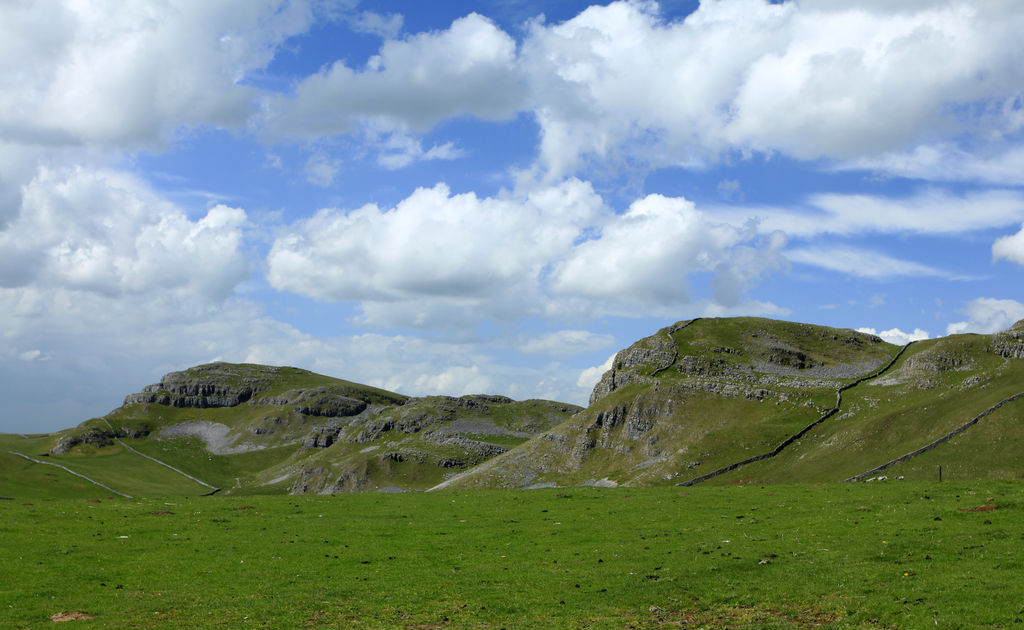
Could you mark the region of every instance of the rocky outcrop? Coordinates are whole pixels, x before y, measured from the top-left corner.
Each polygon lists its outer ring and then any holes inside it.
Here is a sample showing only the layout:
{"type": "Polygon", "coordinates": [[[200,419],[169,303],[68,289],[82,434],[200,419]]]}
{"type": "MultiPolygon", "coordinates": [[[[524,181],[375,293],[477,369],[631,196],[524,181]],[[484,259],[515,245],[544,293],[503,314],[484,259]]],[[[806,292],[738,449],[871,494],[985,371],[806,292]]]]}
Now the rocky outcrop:
{"type": "Polygon", "coordinates": [[[252,404],[285,406],[294,405],[293,410],[300,414],[317,417],[344,417],[356,415],[367,408],[367,402],[346,396],[327,386],[305,389],[291,390],[277,396],[269,397],[264,397],[251,401],[252,404]]]}
{"type": "Polygon", "coordinates": [[[477,459],[484,459],[498,455],[508,450],[507,448],[502,446],[470,439],[462,436],[436,432],[426,436],[426,440],[431,443],[443,446],[452,446],[469,454],[475,455],[477,459]]]}
{"type": "Polygon", "coordinates": [[[140,393],[128,395],[123,404],[147,404],[152,403],[175,407],[204,408],[233,407],[251,399],[254,394],[265,389],[271,383],[271,379],[280,369],[268,366],[244,366],[222,363],[213,363],[182,371],[166,374],[159,383],[146,386],[140,393]]]}
{"type": "Polygon", "coordinates": [[[68,453],[74,448],[80,445],[87,445],[99,448],[113,445],[117,439],[126,438],[138,438],[148,436],[149,429],[134,427],[122,427],[115,429],[103,429],[91,427],[81,432],[63,435],[49,452],[55,455],[64,455],[68,453]]]}
{"type": "Polygon", "coordinates": [[[337,440],[340,428],[336,427],[317,427],[303,440],[302,445],[307,448],[326,448],[330,446],[337,440]]]}
{"type": "Polygon", "coordinates": [[[235,406],[249,400],[253,392],[252,387],[224,387],[212,384],[198,383],[168,385],[163,383],[145,386],[141,393],[128,395],[124,401],[124,405],[152,403],[179,408],[207,408],[230,407],[235,406]]]}
{"type": "Polygon", "coordinates": [[[335,494],[357,492],[368,490],[372,484],[372,479],[366,464],[360,464],[344,466],[339,470],[323,466],[303,467],[296,476],[290,491],[291,494],[335,494]]]}
{"type": "Polygon", "coordinates": [[[992,352],[1004,358],[1013,359],[1019,359],[1024,358],[1024,320],[1020,320],[1009,329],[993,335],[992,341],[990,345],[992,352]]]}
{"type": "Polygon", "coordinates": [[[617,353],[609,370],[604,373],[592,392],[588,403],[592,405],[614,391],[632,383],[651,383],[655,380],[649,375],[635,369],[641,366],[653,366],[655,371],[665,369],[675,361],[677,350],[675,344],[664,329],[658,334],[644,339],[617,353]]]}
{"type": "Polygon", "coordinates": [[[70,452],[74,447],[85,444],[99,448],[107,446],[113,445],[115,438],[119,437],[115,431],[103,430],[96,428],[90,428],[80,433],[62,436],[58,441],[55,447],[50,450],[50,453],[57,455],[64,455],[70,452]]]}

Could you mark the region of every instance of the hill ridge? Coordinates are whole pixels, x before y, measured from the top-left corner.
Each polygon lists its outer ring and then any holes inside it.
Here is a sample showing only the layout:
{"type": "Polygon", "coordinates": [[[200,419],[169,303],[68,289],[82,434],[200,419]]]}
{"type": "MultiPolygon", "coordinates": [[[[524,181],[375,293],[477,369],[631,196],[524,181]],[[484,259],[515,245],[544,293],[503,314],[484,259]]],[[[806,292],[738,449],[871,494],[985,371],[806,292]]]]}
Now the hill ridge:
{"type": "Polygon", "coordinates": [[[754,317],[697,318],[671,324],[619,351],[592,390],[588,408],[542,400],[517,401],[498,395],[412,397],[295,368],[218,362],[169,373],[108,414],[52,435],[0,436],[0,488],[29,486],[34,478],[68,486],[32,469],[57,462],[67,471],[131,495],[223,493],[324,493],[595,485],[679,485],[858,480],[890,468],[900,477],[928,477],[939,464],[958,478],[1024,477],[1024,465],[1016,454],[1024,444],[1024,417],[1017,402],[1024,399],[1024,320],[994,335],[955,335],[896,346],[854,330],[754,317]],[[22,481],[11,481],[6,471],[16,471],[22,481]]]}

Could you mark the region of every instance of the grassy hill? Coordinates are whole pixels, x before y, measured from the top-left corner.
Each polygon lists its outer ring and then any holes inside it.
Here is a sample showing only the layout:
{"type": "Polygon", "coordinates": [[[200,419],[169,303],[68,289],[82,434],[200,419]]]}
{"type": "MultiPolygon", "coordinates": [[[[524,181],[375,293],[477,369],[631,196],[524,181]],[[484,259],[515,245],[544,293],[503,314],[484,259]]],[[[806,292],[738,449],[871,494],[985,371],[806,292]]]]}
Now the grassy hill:
{"type": "Polygon", "coordinates": [[[0,497],[38,492],[48,496],[77,496],[96,490],[72,470],[113,491],[137,496],[192,495],[216,491],[237,494],[314,493],[593,485],[616,486],[818,482],[879,477],[937,480],[941,465],[946,479],[1021,478],[1024,466],[1018,455],[1024,443],[1024,322],[996,335],[956,335],[900,347],[856,331],[758,318],[722,318],[682,321],[622,349],[594,389],[588,409],[542,400],[515,401],[498,395],[411,397],[294,368],[215,363],[173,373],[127,398],[121,408],[69,430],[46,436],[0,436],[0,497]]]}
{"type": "MultiPolygon", "coordinates": [[[[544,485],[640,485],[710,483],[778,483],[842,481],[900,457],[945,436],[997,404],[1024,391],[1024,322],[998,335],[958,335],[900,347],[855,331],[754,318],[699,319],[677,323],[622,350],[595,389],[587,410],[545,434],[443,484],[443,488],[521,487],[544,485]]],[[[1024,462],[1015,457],[1024,428],[1024,400],[1011,400],[951,441],[893,468],[889,474],[933,479],[940,461],[946,461],[946,474],[963,479],[1024,476],[1024,462]]]]}
{"type": "Polygon", "coordinates": [[[72,429],[45,436],[0,436],[0,496],[30,496],[37,485],[50,496],[78,496],[98,489],[66,471],[74,471],[116,491],[135,496],[196,495],[218,490],[236,494],[311,493],[424,489],[551,428],[580,409],[572,405],[539,400],[517,401],[498,396],[431,397],[414,398],[294,368],[239,364],[214,363],[171,374],[139,393],[127,396],[124,405],[104,417],[91,419],[72,429]]]}

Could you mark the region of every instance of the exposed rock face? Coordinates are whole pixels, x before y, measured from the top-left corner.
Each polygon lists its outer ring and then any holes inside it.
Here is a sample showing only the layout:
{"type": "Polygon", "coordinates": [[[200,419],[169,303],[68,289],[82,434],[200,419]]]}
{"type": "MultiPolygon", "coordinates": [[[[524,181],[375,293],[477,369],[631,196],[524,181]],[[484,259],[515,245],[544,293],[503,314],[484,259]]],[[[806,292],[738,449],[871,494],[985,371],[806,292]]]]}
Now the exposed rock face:
{"type": "Polygon", "coordinates": [[[327,386],[306,389],[290,390],[278,396],[264,397],[251,401],[251,404],[284,406],[293,405],[296,412],[307,416],[328,417],[344,417],[358,414],[367,408],[367,403],[341,394],[327,386]]]}
{"type": "Polygon", "coordinates": [[[60,438],[57,444],[50,452],[56,455],[64,455],[68,453],[76,446],[83,444],[91,445],[98,448],[114,444],[114,438],[119,437],[116,432],[103,430],[95,428],[91,428],[81,433],[72,435],[66,435],[60,438]]]}
{"type": "Polygon", "coordinates": [[[307,467],[301,469],[296,478],[290,491],[291,494],[333,494],[358,492],[370,489],[372,482],[370,473],[365,464],[361,465],[343,466],[340,471],[321,466],[307,467]]]}
{"type": "Polygon", "coordinates": [[[326,448],[332,445],[337,439],[340,428],[336,427],[316,427],[303,441],[303,446],[309,448],[326,448]]]}
{"type": "Polygon", "coordinates": [[[1024,320],[1020,320],[1009,329],[1001,332],[994,335],[990,347],[995,354],[1004,358],[1017,359],[1024,358],[1024,320]]]}
{"type": "Polygon", "coordinates": [[[214,363],[167,374],[157,383],[144,387],[141,393],[128,395],[123,404],[154,403],[173,407],[208,408],[235,406],[249,400],[256,393],[266,388],[270,383],[270,377],[277,373],[278,368],[266,366],[238,366],[222,363],[214,363]]]}
{"type": "Polygon", "coordinates": [[[629,440],[638,440],[653,427],[659,418],[668,417],[672,411],[671,405],[659,404],[650,401],[638,400],[632,405],[623,430],[623,438],[629,440]]]}
{"type": "Polygon", "coordinates": [[[904,363],[903,371],[911,374],[922,375],[937,374],[952,371],[962,371],[971,369],[975,363],[974,358],[966,351],[962,350],[951,344],[943,344],[909,357],[904,363]]]}
{"type": "Polygon", "coordinates": [[[316,417],[345,417],[360,414],[367,406],[367,400],[381,397],[386,403],[401,405],[406,398],[381,393],[365,400],[353,397],[348,389],[342,386],[324,386],[290,390],[280,394],[265,396],[258,395],[272,386],[274,377],[282,370],[277,367],[215,363],[167,374],[158,383],[147,386],[139,393],[127,396],[123,404],[158,404],[181,408],[209,408],[232,407],[242,404],[274,406],[290,406],[299,414],[316,417]]]}
{"type": "Polygon", "coordinates": [[[679,324],[661,330],[658,334],[644,339],[617,353],[609,370],[604,373],[592,392],[588,403],[592,405],[612,392],[631,383],[653,383],[653,378],[636,370],[638,366],[646,365],[653,366],[652,371],[671,365],[676,356],[676,347],[669,336],[672,330],[679,327],[679,324]]]}
{"type": "Polygon", "coordinates": [[[133,438],[144,437],[150,433],[145,429],[123,427],[113,430],[109,430],[92,427],[80,433],[64,435],[58,441],[56,445],[50,452],[56,455],[65,455],[78,445],[89,445],[99,448],[112,445],[117,438],[133,438]]]}

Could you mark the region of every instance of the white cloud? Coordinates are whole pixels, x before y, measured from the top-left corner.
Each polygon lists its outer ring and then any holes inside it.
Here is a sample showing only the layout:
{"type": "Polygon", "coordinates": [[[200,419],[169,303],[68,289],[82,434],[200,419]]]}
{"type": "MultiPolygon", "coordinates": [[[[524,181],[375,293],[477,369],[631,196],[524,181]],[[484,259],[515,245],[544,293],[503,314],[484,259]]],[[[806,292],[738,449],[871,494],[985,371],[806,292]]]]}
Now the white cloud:
{"type": "Polygon", "coordinates": [[[604,373],[611,369],[616,355],[612,353],[603,364],[582,370],[577,381],[577,386],[584,389],[592,390],[604,373]]]}
{"type": "Polygon", "coordinates": [[[1015,234],[1001,237],[996,240],[992,247],[993,259],[1004,259],[1024,265],[1024,225],[1022,225],[1021,230],[1015,234]]]}
{"type": "Polygon", "coordinates": [[[976,333],[984,334],[997,332],[1011,326],[1016,322],[1024,318],[1024,304],[1011,299],[978,298],[968,303],[965,310],[969,320],[951,323],[947,327],[947,334],[976,333]]]}
{"type": "Polygon", "coordinates": [[[313,217],[292,225],[286,234],[276,240],[268,256],[268,278],[274,287],[321,299],[367,301],[366,316],[378,321],[400,316],[408,325],[432,325],[446,321],[457,326],[459,313],[476,318],[485,313],[511,318],[537,307],[539,280],[549,262],[566,252],[587,227],[595,224],[607,211],[588,183],[572,180],[520,197],[479,198],[473,193],[453,195],[444,184],[417,190],[393,209],[383,210],[372,204],[347,213],[336,210],[322,210],[313,217]]]}
{"type": "Polygon", "coordinates": [[[541,161],[553,176],[576,171],[588,160],[632,160],[656,166],[712,161],[723,151],[782,153],[800,159],[860,160],[909,150],[938,140],[955,144],[965,132],[997,148],[1020,127],[1020,106],[1015,104],[1024,71],[1014,52],[1024,13],[1019,4],[960,1],[907,5],[896,11],[879,3],[771,3],[761,0],[705,2],[683,21],[665,22],[655,3],[619,2],[592,7],[562,24],[534,26],[523,46],[522,62],[532,88],[533,109],[542,128],[541,161]]]}
{"type": "Polygon", "coordinates": [[[295,366],[412,395],[494,393],[518,398],[542,398],[585,404],[590,390],[577,385],[574,373],[561,364],[520,367],[502,363],[503,344],[433,341],[409,336],[372,334],[333,337],[310,335],[266,316],[258,304],[235,298],[216,304],[196,296],[166,294],[111,296],[78,289],[0,288],[0,392],[7,402],[0,418],[0,431],[46,431],[69,427],[119,406],[124,396],[158,380],[164,373],[215,360],[295,366]]]}
{"type": "Polygon", "coordinates": [[[362,70],[354,70],[341,61],[299,82],[291,95],[278,95],[263,99],[260,123],[272,137],[304,138],[348,133],[367,123],[386,129],[425,131],[443,119],[469,114],[487,120],[505,119],[515,114],[524,105],[523,92],[515,66],[516,44],[512,38],[486,18],[474,13],[454,21],[448,30],[419,34],[400,40],[388,40],[362,70]]]}
{"type": "Polygon", "coordinates": [[[240,128],[250,114],[256,91],[242,82],[252,72],[269,64],[278,45],[292,35],[305,31],[315,18],[311,3],[299,0],[228,0],[214,3],[140,3],[128,5],[94,1],[78,2],[2,3],[0,11],[0,101],[0,140],[32,145],[65,146],[93,143],[130,147],[159,145],[179,126],[210,125],[240,128]]]}
{"type": "Polygon", "coordinates": [[[384,15],[370,11],[363,11],[348,18],[347,21],[354,31],[372,34],[385,39],[395,39],[401,31],[404,20],[402,14],[390,14],[384,15]]]}
{"type": "Polygon", "coordinates": [[[584,330],[562,330],[555,332],[524,339],[517,345],[516,349],[526,354],[545,354],[561,356],[568,356],[590,352],[613,345],[616,341],[613,335],[599,334],[584,330]]]}
{"type": "Polygon", "coordinates": [[[739,226],[755,217],[758,221],[762,231],[779,230],[792,237],[811,237],[825,234],[850,235],[878,233],[955,234],[1014,224],[1024,220],[1024,194],[1014,190],[987,190],[957,194],[942,190],[927,189],[905,197],[889,197],[859,194],[813,194],[806,199],[808,210],[800,211],[778,207],[725,207],[708,209],[716,218],[739,226]]]}
{"type": "Polygon", "coordinates": [[[341,161],[330,156],[322,152],[315,152],[308,159],[305,165],[306,180],[310,183],[320,187],[328,187],[333,184],[338,173],[341,169],[341,161]]]}
{"type": "Polygon", "coordinates": [[[912,341],[926,340],[930,338],[929,333],[919,328],[915,328],[913,332],[905,332],[897,328],[890,329],[879,332],[874,328],[864,327],[856,329],[859,332],[879,336],[886,342],[897,345],[905,345],[912,341]]]}
{"type": "Polygon", "coordinates": [[[712,275],[713,308],[744,309],[742,294],[763,275],[786,266],[778,250],[785,243],[780,234],[760,238],[752,227],[744,229],[710,223],[688,200],[652,195],[636,202],[622,216],[609,213],[589,184],[570,179],[556,186],[539,188],[527,194],[507,194],[481,199],[470,193],[454,195],[443,185],[418,190],[390,211],[371,205],[353,211],[323,210],[311,218],[291,225],[275,242],[268,256],[268,277],[273,287],[321,299],[362,302],[364,323],[433,327],[467,326],[486,317],[509,319],[529,313],[593,315],[600,312],[637,315],[639,306],[659,308],[665,314],[691,302],[688,275],[701,271],[712,275]]]}
{"type": "Polygon", "coordinates": [[[998,145],[978,153],[966,150],[950,142],[945,143],[920,145],[908,150],[863,158],[833,165],[834,170],[870,170],[888,175],[934,181],[951,181],[980,182],[993,185],[1024,185],[1024,149],[1014,145],[1004,146],[998,145]]]}
{"type": "Polygon", "coordinates": [[[810,265],[854,276],[880,280],[899,277],[937,277],[950,279],[954,276],[948,272],[915,262],[894,258],[880,252],[845,246],[818,246],[787,250],[784,255],[793,262],[810,265]]]}
{"type": "Polygon", "coordinates": [[[387,169],[395,170],[403,168],[417,161],[452,160],[464,157],[465,153],[452,142],[447,142],[440,145],[435,145],[425,151],[420,140],[408,134],[396,132],[387,134],[385,138],[374,143],[378,151],[377,163],[387,169]]]}
{"type": "Polygon", "coordinates": [[[717,301],[726,306],[735,305],[746,286],[765,272],[777,269],[784,264],[777,251],[783,242],[776,237],[760,248],[751,246],[755,235],[752,229],[743,230],[710,222],[687,199],[650,195],[633,203],[625,213],[611,218],[601,228],[600,237],[579,244],[564,261],[554,266],[550,288],[556,293],[600,300],[669,306],[685,304],[690,301],[688,274],[699,271],[715,272],[713,283],[717,301]]]}
{"type": "Polygon", "coordinates": [[[13,262],[0,276],[0,286],[16,287],[31,284],[91,291],[107,295],[140,294],[195,294],[214,301],[225,299],[248,275],[248,265],[241,250],[242,230],[247,220],[244,210],[217,205],[196,221],[189,220],[181,210],[155,194],[144,184],[130,175],[114,171],[79,168],[68,170],[43,169],[23,190],[22,214],[0,234],[0,257],[13,262]]]}

